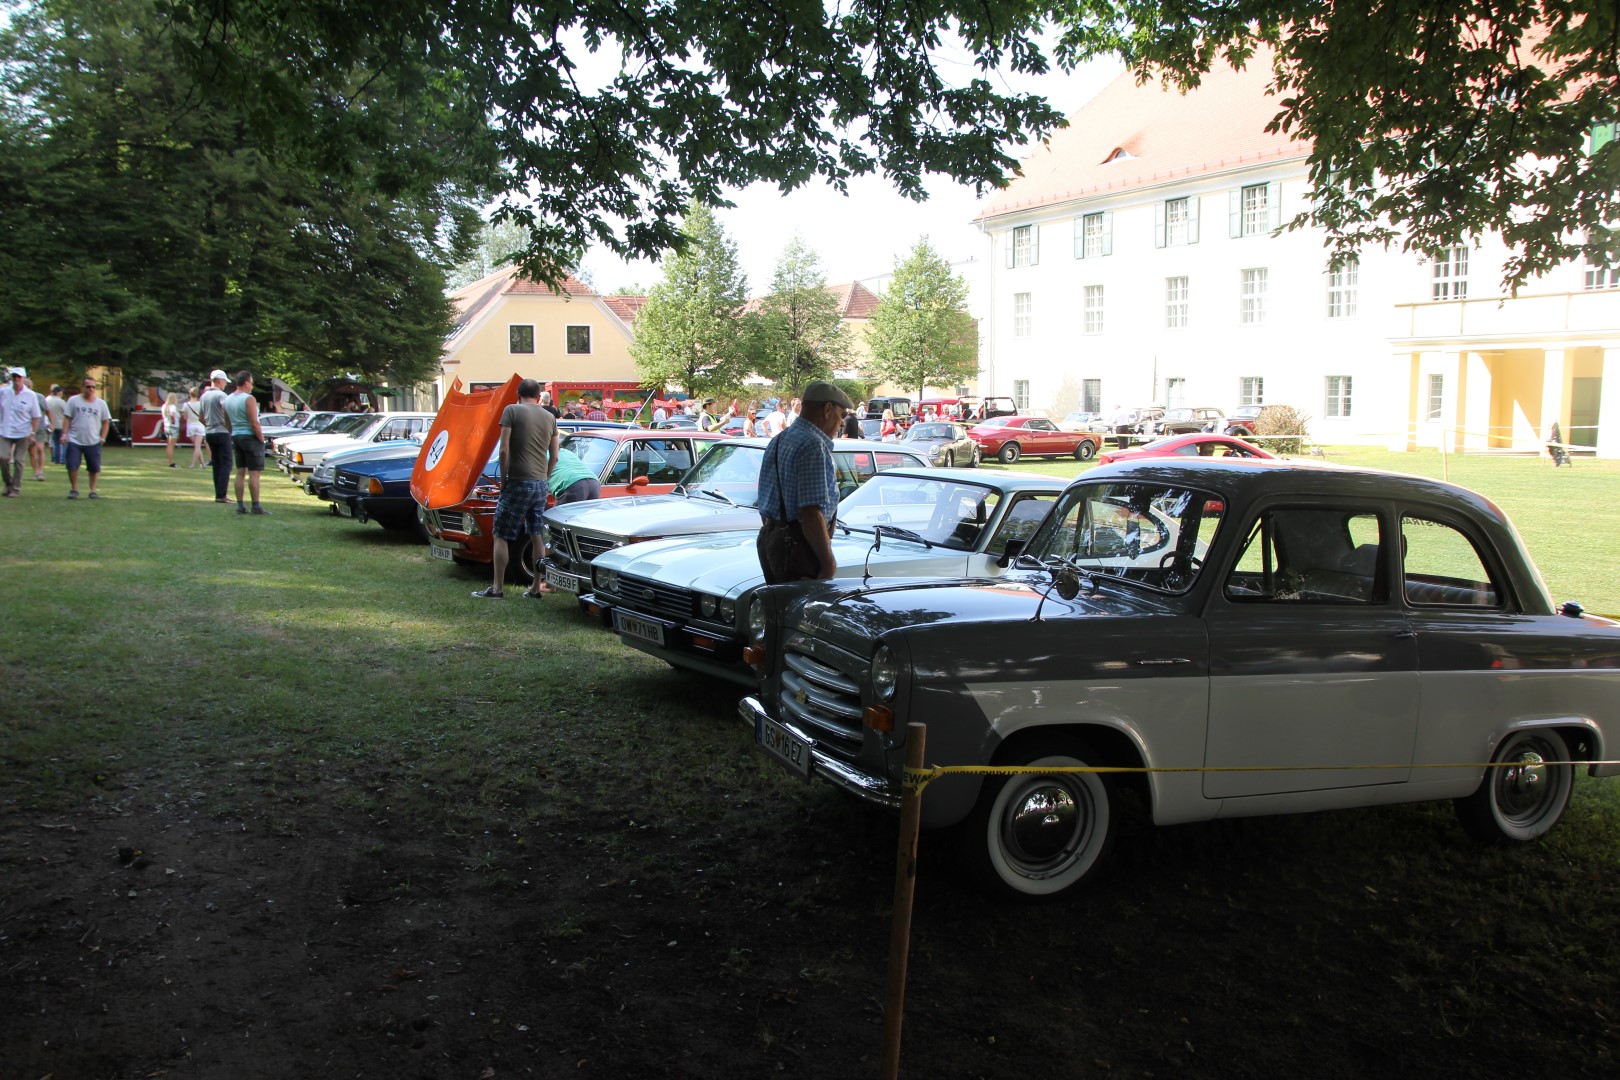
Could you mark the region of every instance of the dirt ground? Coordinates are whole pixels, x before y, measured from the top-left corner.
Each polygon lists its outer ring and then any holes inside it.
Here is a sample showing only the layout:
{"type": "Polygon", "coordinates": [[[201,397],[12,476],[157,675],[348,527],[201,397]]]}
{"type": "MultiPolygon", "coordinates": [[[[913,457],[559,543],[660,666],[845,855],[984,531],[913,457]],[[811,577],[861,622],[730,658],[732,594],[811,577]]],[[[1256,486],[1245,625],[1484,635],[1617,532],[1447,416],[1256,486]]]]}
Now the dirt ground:
{"type": "MultiPolygon", "coordinates": [[[[433,776],[407,762],[372,761],[295,776],[254,761],[215,760],[195,746],[190,763],[93,779],[82,799],[51,797],[47,810],[17,781],[0,792],[0,1075],[10,1080],[119,1080],[154,1077],[855,1077],[878,1075],[895,825],[820,787],[787,786],[753,801],[727,794],[712,815],[660,816],[641,784],[606,764],[597,778],[541,774],[476,836],[433,815],[432,806],[476,797],[476,780],[433,776]],[[606,797],[568,799],[589,778],[606,797]]],[[[1463,843],[1445,808],[1417,808],[1127,831],[1112,873],[1069,902],[1029,907],[992,905],[961,884],[948,840],[924,835],[901,1073],[909,1077],[1023,1077],[1035,1071],[1098,1077],[1613,1077],[1620,1073],[1615,937],[1582,930],[1620,897],[1615,865],[1584,865],[1546,847],[1485,858],[1463,843]],[[1536,893],[1532,903],[1514,896],[1524,879],[1553,887],[1536,893]]]]}

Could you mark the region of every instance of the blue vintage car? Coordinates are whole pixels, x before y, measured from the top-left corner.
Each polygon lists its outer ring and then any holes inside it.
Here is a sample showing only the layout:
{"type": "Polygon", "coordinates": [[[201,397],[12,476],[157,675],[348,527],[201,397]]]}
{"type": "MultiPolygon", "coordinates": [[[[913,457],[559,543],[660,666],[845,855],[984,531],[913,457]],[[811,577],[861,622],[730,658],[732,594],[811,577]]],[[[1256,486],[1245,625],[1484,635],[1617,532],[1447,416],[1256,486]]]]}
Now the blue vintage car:
{"type": "Polygon", "coordinates": [[[411,450],[370,456],[340,463],[335,470],[329,496],[337,513],[363,523],[374,521],[389,530],[414,529],[422,542],[427,543],[427,534],[419,520],[418,506],[410,491],[410,481],[420,450],[417,446],[411,450]]]}
{"type": "Polygon", "coordinates": [[[1072,484],[1002,578],[945,582],[828,582],[759,590],[744,617],[763,689],[740,705],[761,749],[789,769],[883,806],[899,806],[909,722],[925,722],[928,765],[1021,767],[1019,774],[955,774],[930,782],[921,801],[924,827],[959,827],[964,850],[991,890],[1026,897],[1055,896],[1082,881],[1106,858],[1132,788],[1156,824],[1453,799],[1464,830],[1493,843],[1536,840],[1556,824],[1568,804],[1577,769],[1612,777],[1620,747],[1620,624],[1553,601],[1509,520],[1491,501],[1449,484],[1397,474],[1273,461],[1156,459],[1098,467],[1072,484]]]}

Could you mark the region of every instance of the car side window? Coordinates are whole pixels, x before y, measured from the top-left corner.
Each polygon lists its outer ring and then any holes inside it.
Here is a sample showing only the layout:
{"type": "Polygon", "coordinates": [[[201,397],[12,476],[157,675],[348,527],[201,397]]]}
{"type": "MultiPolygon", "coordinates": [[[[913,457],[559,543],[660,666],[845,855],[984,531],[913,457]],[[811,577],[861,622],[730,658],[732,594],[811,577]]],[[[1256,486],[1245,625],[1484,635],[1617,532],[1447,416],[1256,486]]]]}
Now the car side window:
{"type": "Polygon", "coordinates": [[[1036,494],[1019,497],[1008,509],[997,531],[985,548],[988,553],[998,556],[1004,553],[1008,541],[1017,540],[1027,543],[1044,520],[1056,499],[1056,495],[1036,494]]]}
{"type": "Polygon", "coordinates": [[[1412,606],[1474,607],[1496,607],[1500,605],[1502,594],[1472,541],[1458,529],[1443,522],[1408,514],[1402,516],[1401,524],[1404,596],[1412,606]]]}
{"type": "Polygon", "coordinates": [[[834,453],[834,459],[836,478],[840,499],[846,497],[877,473],[871,452],[853,452],[834,453]]]}
{"type": "Polygon", "coordinates": [[[906,467],[913,467],[923,463],[916,458],[903,454],[889,452],[878,452],[875,456],[875,466],[877,472],[885,472],[892,469],[906,467]]]}
{"type": "Polygon", "coordinates": [[[600,481],[604,484],[628,484],[634,473],[635,444],[627,443],[621,445],[611,467],[607,473],[600,481]]]}
{"type": "Polygon", "coordinates": [[[1337,508],[1298,507],[1267,510],[1251,527],[1240,556],[1225,581],[1225,596],[1234,601],[1302,604],[1370,604],[1382,601],[1387,594],[1381,569],[1382,533],[1379,516],[1374,512],[1337,508]]]}

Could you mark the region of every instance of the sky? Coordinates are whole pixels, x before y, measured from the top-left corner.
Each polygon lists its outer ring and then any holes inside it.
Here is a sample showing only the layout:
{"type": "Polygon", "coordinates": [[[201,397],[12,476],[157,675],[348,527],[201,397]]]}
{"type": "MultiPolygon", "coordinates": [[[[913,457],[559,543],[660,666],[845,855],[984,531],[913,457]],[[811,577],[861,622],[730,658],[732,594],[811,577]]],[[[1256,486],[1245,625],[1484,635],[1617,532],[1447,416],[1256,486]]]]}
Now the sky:
{"type": "MultiPolygon", "coordinates": [[[[728,195],[737,206],[715,211],[730,238],[735,242],[750,294],[763,296],[769,289],[778,259],[796,231],[819,255],[829,285],[883,276],[925,236],[949,263],[986,258],[989,244],[973,223],[980,203],[971,188],[942,177],[932,178],[927,202],[917,203],[900,195],[882,177],[863,177],[850,182],[847,198],[825,183],[807,186],[785,196],[772,184],[760,183],[728,195]]],[[[1001,77],[1001,83],[1011,91],[1041,93],[1067,113],[1078,109],[1124,69],[1119,62],[1095,61],[1067,75],[1001,77]]],[[[660,279],[659,265],[649,261],[627,262],[598,248],[588,253],[583,263],[599,291],[606,292],[633,285],[648,289],[660,279]]]]}

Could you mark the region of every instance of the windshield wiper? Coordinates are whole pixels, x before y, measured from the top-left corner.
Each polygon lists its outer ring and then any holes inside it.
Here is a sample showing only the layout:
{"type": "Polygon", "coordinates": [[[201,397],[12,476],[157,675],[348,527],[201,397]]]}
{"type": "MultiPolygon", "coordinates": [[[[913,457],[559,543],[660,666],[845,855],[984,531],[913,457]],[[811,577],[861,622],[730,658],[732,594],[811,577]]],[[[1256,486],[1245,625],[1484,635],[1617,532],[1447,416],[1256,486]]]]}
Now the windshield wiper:
{"type": "Polygon", "coordinates": [[[926,547],[931,549],[935,544],[914,531],[891,525],[880,524],[873,527],[873,532],[875,536],[889,535],[921,544],[926,547]]]}
{"type": "Polygon", "coordinates": [[[723,502],[737,508],[739,504],[718,490],[710,488],[699,489],[699,494],[705,495],[723,502]]]}

